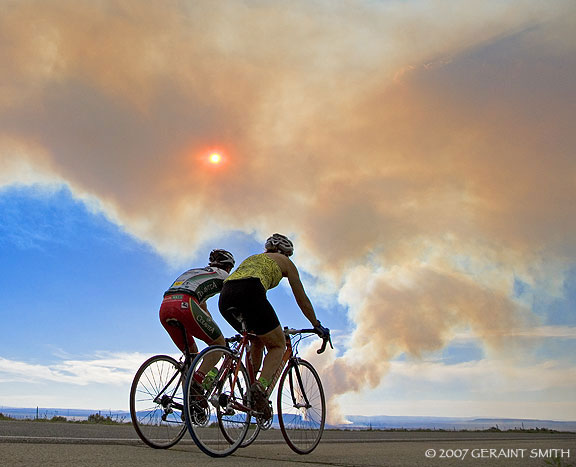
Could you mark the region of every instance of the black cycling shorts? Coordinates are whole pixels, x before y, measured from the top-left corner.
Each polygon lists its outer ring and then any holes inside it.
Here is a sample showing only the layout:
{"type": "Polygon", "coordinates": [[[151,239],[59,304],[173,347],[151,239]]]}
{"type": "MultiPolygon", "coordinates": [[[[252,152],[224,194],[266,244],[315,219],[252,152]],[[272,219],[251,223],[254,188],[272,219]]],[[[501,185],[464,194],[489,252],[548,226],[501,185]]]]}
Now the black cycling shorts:
{"type": "Polygon", "coordinates": [[[260,280],[256,278],[248,278],[246,279],[231,280],[225,282],[219,298],[219,309],[222,315],[231,326],[240,333],[241,331],[241,324],[235,313],[230,311],[229,308],[233,307],[242,313],[245,319],[247,330],[261,336],[271,331],[280,325],[280,323],[274,309],[267,299],[266,295],[266,291],[260,280]]]}

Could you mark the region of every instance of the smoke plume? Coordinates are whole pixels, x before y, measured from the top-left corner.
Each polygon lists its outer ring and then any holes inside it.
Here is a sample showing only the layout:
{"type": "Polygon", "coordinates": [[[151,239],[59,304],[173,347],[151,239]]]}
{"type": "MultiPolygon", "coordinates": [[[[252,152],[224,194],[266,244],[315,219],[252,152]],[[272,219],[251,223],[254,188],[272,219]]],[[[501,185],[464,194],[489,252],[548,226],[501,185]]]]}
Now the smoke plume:
{"type": "Polygon", "coordinates": [[[262,237],[276,230],[294,236],[298,248],[297,263],[335,293],[356,325],[346,353],[323,365],[332,396],[378,384],[391,358],[403,352],[416,356],[441,348],[458,329],[469,328],[489,345],[501,345],[504,330],[533,319],[529,310],[513,294],[514,281],[546,283],[551,291],[561,286],[562,273],[576,253],[575,170],[575,6],[569,1],[466,2],[438,0],[423,8],[420,2],[296,0],[291,2],[96,0],[3,0],[0,21],[0,184],[64,182],[81,198],[95,200],[108,217],[170,258],[190,253],[190,248],[227,231],[239,230],[262,237]],[[205,155],[216,148],[225,155],[218,167],[207,164],[205,155]]]}

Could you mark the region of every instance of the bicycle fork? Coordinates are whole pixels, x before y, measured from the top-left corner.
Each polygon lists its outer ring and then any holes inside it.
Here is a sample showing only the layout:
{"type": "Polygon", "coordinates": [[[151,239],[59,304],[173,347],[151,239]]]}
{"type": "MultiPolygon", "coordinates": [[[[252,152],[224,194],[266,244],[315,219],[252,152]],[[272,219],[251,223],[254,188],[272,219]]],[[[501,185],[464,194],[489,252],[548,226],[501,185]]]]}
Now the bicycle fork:
{"type": "Polygon", "coordinates": [[[306,393],[297,361],[297,359],[293,359],[292,364],[288,371],[289,371],[288,377],[290,390],[294,408],[301,409],[310,409],[312,406],[309,401],[306,393]],[[297,395],[299,399],[303,399],[303,403],[297,401],[297,395]],[[295,377],[296,381],[295,382],[292,370],[294,370],[295,377]]]}

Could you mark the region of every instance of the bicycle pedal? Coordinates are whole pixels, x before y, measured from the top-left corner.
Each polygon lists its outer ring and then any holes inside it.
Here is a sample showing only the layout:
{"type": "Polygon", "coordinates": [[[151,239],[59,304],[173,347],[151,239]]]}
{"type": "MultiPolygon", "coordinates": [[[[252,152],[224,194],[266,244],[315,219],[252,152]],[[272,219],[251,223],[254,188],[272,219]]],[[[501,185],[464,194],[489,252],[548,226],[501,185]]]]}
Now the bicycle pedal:
{"type": "Polygon", "coordinates": [[[259,426],[261,430],[267,430],[271,428],[273,421],[273,415],[269,418],[265,419],[262,415],[256,417],[256,422],[258,426],[259,426]]]}

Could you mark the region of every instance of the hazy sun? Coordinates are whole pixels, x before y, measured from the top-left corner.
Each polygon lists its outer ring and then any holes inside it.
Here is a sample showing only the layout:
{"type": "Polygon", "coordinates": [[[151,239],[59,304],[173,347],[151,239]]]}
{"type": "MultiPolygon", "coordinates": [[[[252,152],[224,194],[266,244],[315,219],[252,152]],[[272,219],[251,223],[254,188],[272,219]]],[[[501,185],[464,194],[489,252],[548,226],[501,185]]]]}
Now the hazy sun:
{"type": "Polygon", "coordinates": [[[212,164],[216,165],[222,162],[222,157],[220,153],[213,152],[215,153],[211,153],[209,157],[209,162],[212,164]]]}

